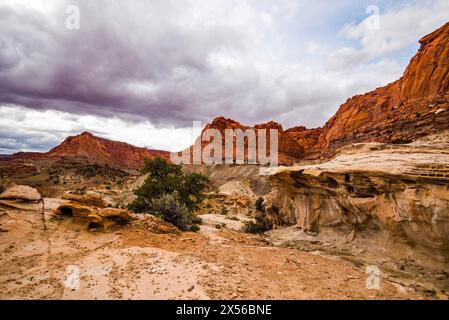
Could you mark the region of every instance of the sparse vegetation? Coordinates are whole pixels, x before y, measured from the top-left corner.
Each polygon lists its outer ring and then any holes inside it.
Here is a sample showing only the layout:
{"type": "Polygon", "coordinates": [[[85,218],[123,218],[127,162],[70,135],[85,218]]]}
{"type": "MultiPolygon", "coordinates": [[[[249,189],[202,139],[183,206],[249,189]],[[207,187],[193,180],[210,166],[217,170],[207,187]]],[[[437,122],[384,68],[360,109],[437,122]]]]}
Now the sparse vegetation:
{"type": "Polygon", "coordinates": [[[255,217],[255,221],[246,221],[242,229],[243,229],[244,232],[256,234],[265,232],[271,230],[273,227],[273,223],[269,220],[266,212],[259,212],[261,211],[257,212],[255,217]]]}
{"type": "Polygon", "coordinates": [[[188,230],[192,232],[196,232],[200,231],[200,227],[198,225],[194,224],[190,226],[190,230],[188,230]]]}
{"type": "Polygon", "coordinates": [[[183,173],[181,166],[169,163],[164,159],[158,157],[153,160],[145,159],[145,165],[141,172],[150,174],[143,185],[134,191],[137,199],[128,205],[128,209],[138,213],[149,213],[154,214],[173,224],[183,231],[188,231],[195,222],[193,212],[197,210],[204,198],[203,192],[208,182],[208,178],[200,174],[194,173],[188,175],[183,173]]]}
{"type": "Polygon", "coordinates": [[[265,212],[265,209],[263,205],[264,199],[263,197],[259,197],[256,201],[255,204],[256,210],[260,212],[265,212]]]}
{"type": "Polygon", "coordinates": [[[202,218],[199,216],[194,216],[192,219],[192,223],[195,224],[202,224],[203,222],[202,218]]]}
{"type": "Polygon", "coordinates": [[[187,231],[191,230],[193,223],[193,216],[186,206],[178,200],[176,194],[166,194],[152,201],[152,213],[166,221],[171,223],[177,227],[182,231],[187,231]]]}

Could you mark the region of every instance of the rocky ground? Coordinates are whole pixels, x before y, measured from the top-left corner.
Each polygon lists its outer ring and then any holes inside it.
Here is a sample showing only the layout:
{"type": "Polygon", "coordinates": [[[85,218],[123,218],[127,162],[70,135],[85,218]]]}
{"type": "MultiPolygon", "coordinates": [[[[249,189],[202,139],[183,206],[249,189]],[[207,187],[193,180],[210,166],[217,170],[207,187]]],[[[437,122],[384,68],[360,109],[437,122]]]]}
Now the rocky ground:
{"type": "MultiPolygon", "coordinates": [[[[394,174],[394,167],[417,174],[421,171],[401,165],[409,153],[428,164],[435,159],[445,163],[447,138],[444,134],[394,149],[384,145],[356,145],[330,163],[315,164],[341,184],[337,185],[330,179],[321,180],[301,168],[291,167],[307,178],[295,174],[297,180],[310,185],[304,193],[300,184],[292,186],[294,194],[284,192],[277,207],[277,228],[261,235],[251,235],[241,231],[242,225],[256,215],[255,201],[261,196],[274,203],[270,196],[277,188],[271,176],[263,176],[258,166],[193,166],[183,168],[188,172],[198,172],[208,175],[212,181],[199,212],[203,222],[198,233],[181,233],[176,228],[149,215],[135,216],[122,208],[133,199],[133,190],[144,182],[146,176],[96,166],[91,169],[88,164],[76,162],[36,163],[37,173],[23,169],[0,196],[0,299],[448,299],[449,273],[435,264],[430,269],[421,263],[410,246],[397,245],[390,240],[391,230],[372,220],[374,207],[364,205],[365,200],[346,194],[350,188],[336,188],[353,184],[355,190],[371,181],[383,181],[378,174],[367,173],[369,180],[355,180],[353,171],[349,183],[345,173],[352,171],[345,167],[358,165],[351,157],[359,157],[363,160],[380,154],[392,157],[398,154],[396,161],[384,161],[393,167],[388,174],[394,174]],[[354,205],[342,213],[341,218],[354,211],[359,222],[351,229],[344,223],[334,223],[338,216],[327,218],[325,209],[332,206],[319,206],[321,214],[314,216],[318,202],[306,200],[315,193],[320,201],[353,201],[354,205]],[[15,184],[30,184],[37,181],[37,190],[27,187],[11,187],[15,184]],[[318,222],[319,229],[304,228],[318,222]],[[378,269],[380,275],[373,278],[373,267],[378,269]],[[332,174],[341,166],[342,174],[332,174]],[[57,185],[53,180],[57,174],[60,181],[57,185]],[[45,197],[43,215],[41,195],[45,197]],[[123,219],[130,220],[128,224],[120,225],[123,219]],[[283,219],[290,220],[290,225],[281,223],[283,219]],[[437,158],[434,144],[439,145],[437,158]],[[309,210],[311,215],[300,216],[309,210]],[[294,201],[295,193],[301,196],[294,201]],[[379,279],[379,288],[374,284],[379,279]]],[[[436,194],[444,198],[437,206],[431,205],[438,197],[428,192],[414,202],[418,213],[442,207],[447,191],[436,194]]],[[[407,178],[400,186],[413,183],[414,191],[417,185],[428,187],[428,179],[407,178]]],[[[430,219],[434,224],[445,232],[445,219],[430,219]]],[[[375,210],[387,214],[408,208],[403,206],[396,210],[375,210]]],[[[421,223],[413,234],[420,235],[425,231],[421,223]]],[[[378,165],[377,161],[366,161],[365,168],[378,165]]],[[[426,189],[445,188],[440,178],[436,187],[426,189]]],[[[401,188],[395,197],[397,204],[403,192],[401,188]]],[[[339,212],[335,206],[333,212],[339,212]]]]}
{"type": "Polygon", "coordinates": [[[54,216],[54,209],[64,201],[59,199],[45,199],[46,209],[46,231],[39,211],[10,209],[3,211],[0,220],[3,232],[0,233],[0,299],[224,299],[419,299],[436,298],[433,294],[403,286],[387,278],[381,278],[380,290],[366,288],[367,275],[364,267],[334,256],[277,246],[268,237],[244,234],[239,230],[246,215],[230,218],[219,214],[203,214],[204,222],[199,233],[177,233],[170,229],[143,227],[140,220],[111,232],[89,231],[81,224],[73,223],[70,218],[59,219],[54,216]]]}

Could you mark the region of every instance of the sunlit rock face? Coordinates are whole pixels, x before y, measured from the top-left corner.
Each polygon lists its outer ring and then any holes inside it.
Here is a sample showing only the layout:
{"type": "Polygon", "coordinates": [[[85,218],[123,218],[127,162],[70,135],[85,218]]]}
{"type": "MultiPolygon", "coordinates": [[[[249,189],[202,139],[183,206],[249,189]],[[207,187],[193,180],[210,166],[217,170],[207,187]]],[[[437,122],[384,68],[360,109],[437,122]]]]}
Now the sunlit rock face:
{"type": "Polygon", "coordinates": [[[294,225],[311,235],[319,234],[321,227],[345,227],[347,231],[347,239],[349,243],[367,225],[386,233],[391,240],[403,243],[437,261],[445,263],[449,262],[449,144],[429,144],[419,143],[397,146],[376,143],[355,145],[342,150],[336,159],[318,165],[283,167],[269,170],[269,177],[277,186],[268,196],[265,204],[273,220],[279,225],[294,225]]]}
{"type": "Polygon", "coordinates": [[[386,86],[363,95],[355,96],[342,105],[336,114],[325,125],[320,135],[318,142],[311,150],[319,151],[324,156],[331,156],[339,148],[348,144],[364,142],[378,142],[399,143],[410,142],[416,139],[448,128],[449,122],[449,22],[442,27],[420,40],[421,46],[417,54],[413,57],[402,78],[386,86]]]}
{"type": "MultiPolygon", "coordinates": [[[[223,136],[225,129],[274,129],[278,131],[279,153],[279,163],[285,165],[291,165],[297,160],[327,158],[333,157],[339,148],[356,143],[380,142],[385,143],[408,143],[425,136],[449,129],[449,24],[449,23],[420,40],[421,46],[418,52],[412,59],[403,76],[398,80],[390,84],[363,95],[357,95],[347,100],[322,128],[308,129],[301,125],[284,131],[279,123],[270,122],[252,127],[246,126],[236,121],[219,117],[205,127],[205,129],[217,129],[223,136]]],[[[203,143],[202,148],[209,144],[203,143]]],[[[222,143],[224,149],[224,138],[222,143]]]]}
{"type": "Polygon", "coordinates": [[[102,164],[106,164],[112,166],[130,168],[138,168],[142,166],[145,158],[152,159],[158,156],[169,159],[169,153],[164,151],[154,150],[136,147],[126,143],[114,141],[94,136],[90,132],[85,132],[77,136],[69,137],[62,143],[44,155],[50,157],[84,157],[93,163],[102,164]]]}

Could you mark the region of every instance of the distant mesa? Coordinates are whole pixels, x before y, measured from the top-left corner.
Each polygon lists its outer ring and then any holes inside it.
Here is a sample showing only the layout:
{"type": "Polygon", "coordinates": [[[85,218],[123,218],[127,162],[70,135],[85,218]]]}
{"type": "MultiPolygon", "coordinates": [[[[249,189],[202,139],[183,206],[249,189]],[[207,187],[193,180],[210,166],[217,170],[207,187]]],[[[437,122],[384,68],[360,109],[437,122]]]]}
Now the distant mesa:
{"type": "Polygon", "coordinates": [[[60,157],[75,158],[82,158],[92,163],[117,167],[128,168],[140,168],[143,164],[145,158],[153,159],[158,156],[169,160],[169,152],[138,147],[122,142],[114,141],[98,137],[88,132],[84,132],[79,135],[66,138],[60,145],[52,149],[46,153],[17,153],[9,157],[8,160],[20,160],[50,158],[60,157]]]}

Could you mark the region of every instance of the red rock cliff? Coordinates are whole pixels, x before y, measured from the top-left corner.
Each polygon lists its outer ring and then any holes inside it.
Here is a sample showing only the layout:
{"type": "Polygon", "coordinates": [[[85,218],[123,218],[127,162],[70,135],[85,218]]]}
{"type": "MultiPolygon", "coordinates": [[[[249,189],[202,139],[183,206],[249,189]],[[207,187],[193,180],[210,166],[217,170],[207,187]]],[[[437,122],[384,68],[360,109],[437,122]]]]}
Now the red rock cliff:
{"type": "Polygon", "coordinates": [[[335,115],[328,121],[324,127],[314,151],[320,151],[324,156],[333,154],[335,149],[348,144],[358,142],[369,142],[374,141],[396,143],[409,142],[420,137],[449,128],[449,22],[442,27],[420,40],[421,46],[417,54],[413,57],[402,78],[395,82],[366,94],[353,97],[343,104],[335,115]]]}
{"type": "MultiPolygon", "coordinates": [[[[288,165],[293,163],[295,159],[302,158],[304,154],[304,148],[291,136],[285,133],[282,127],[279,123],[273,122],[264,123],[253,126],[247,126],[233,120],[222,117],[218,117],[209,124],[203,129],[202,134],[209,129],[216,129],[221,133],[222,139],[221,143],[222,149],[223,160],[225,160],[225,129],[240,129],[244,131],[250,129],[254,129],[255,131],[257,144],[259,144],[258,137],[258,130],[265,129],[266,131],[266,149],[268,154],[270,147],[270,130],[278,130],[278,160],[280,164],[288,165]]],[[[244,151],[246,161],[248,158],[248,144],[245,138],[244,151]]],[[[236,159],[236,145],[234,137],[233,151],[234,159],[236,159]]],[[[209,144],[208,142],[202,142],[202,149],[209,144]]],[[[192,151],[192,146],[189,150],[192,151]]],[[[256,150],[257,155],[258,150],[256,150]]]]}

